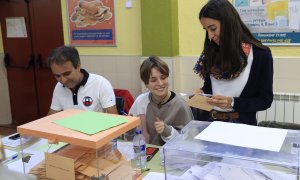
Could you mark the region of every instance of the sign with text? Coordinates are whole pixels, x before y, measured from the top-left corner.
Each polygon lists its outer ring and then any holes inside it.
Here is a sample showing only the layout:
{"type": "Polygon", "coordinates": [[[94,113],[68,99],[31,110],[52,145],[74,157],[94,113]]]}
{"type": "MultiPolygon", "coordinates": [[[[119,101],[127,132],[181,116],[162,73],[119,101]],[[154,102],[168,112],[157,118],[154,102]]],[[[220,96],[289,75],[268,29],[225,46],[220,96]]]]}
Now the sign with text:
{"type": "Polygon", "coordinates": [[[243,21],[251,31],[255,37],[265,44],[272,45],[300,45],[300,0],[235,0],[233,3],[235,7],[240,15],[243,21]]]}
{"type": "Polygon", "coordinates": [[[115,17],[114,0],[67,0],[68,11],[69,33],[71,45],[80,46],[116,46],[115,27],[115,17]]]}

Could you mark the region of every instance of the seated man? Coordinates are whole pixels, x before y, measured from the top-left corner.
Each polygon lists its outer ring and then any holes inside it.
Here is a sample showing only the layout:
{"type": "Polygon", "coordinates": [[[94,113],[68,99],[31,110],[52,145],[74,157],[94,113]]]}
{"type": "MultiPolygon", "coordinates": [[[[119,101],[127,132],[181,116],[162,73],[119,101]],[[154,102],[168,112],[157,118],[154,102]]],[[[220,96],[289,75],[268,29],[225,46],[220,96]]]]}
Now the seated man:
{"type": "Polygon", "coordinates": [[[146,143],[157,145],[163,145],[165,142],[178,133],[178,131],[188,123],[193,117],[190,107],[188,107],[186,103],[182,97],[173,92],[168,90],[169,84],[168,80],[169,74],[169,69],[167,64],[163,61],[157,57],[150,57],[141,64],[140,70],[140,75],[142,80],[148,89],[149,91],[138,96],[136,100],[129,111],[129,115],[139,116],[141,119],[141,128],[146,140],[146,143]]]}
{"type": "Polygon", "coordinates": [[[115,95],[112,87],[109,81],[103,77],[98,75],[89,73],[85,70],[81,68],[79,54],[76,48],[69,46],[62,46],[53,50],[50,54],[48,58],[48,64],[50,67],[55,78],[58,82],[55,87],[53,94],[51,106],[48,115],[54,114],[54,113],[71,108],[87,110],[92,111],[109,113],[114,114],[118,114],[116,107],[115,95]]]}

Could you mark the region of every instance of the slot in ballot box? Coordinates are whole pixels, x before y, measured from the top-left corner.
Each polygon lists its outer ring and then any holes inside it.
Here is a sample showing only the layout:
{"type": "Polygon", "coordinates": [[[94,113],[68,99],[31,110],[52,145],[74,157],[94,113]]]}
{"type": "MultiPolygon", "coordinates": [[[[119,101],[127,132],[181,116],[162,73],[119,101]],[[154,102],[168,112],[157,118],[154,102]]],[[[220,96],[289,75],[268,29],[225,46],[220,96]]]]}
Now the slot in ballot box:
{"type": "MultiPolygon", "coordinates": [[[[282,146],[279,147],[279,151],[267,150],[227,144],[195,138],[197,136],[202,132],[212,124],[211,122],[192,121],[182,129],[182,133],[176,136],[165,144],[162,149],[163,149],[165,176],[167,180],[172,179],[180,180],[191,179],[213,179],[230,180],[234,179],[249,180],[263,180],[267,179],[278,180],[297,180],[299,177],[299,169],[300,161],[299,157],[300,139],[300,131],[290,130],[285,130],[286,135],[283,136],[282,146]]],[[[271,139],[269,143],[273,144],[278,139],[271,139]]],[[[258,129],[261,130],[281,130],[283,129],[258,129]]],[[[222,134],[232,133],[227,131],[222,134]]],[[[254,126],[250,126],[256,128],[261,128],[254,126]]],[[[243,143],[247,145],[247,141],[243,143]]],[[[226,123],[234,125],[233,123],[226,123]]],[[[243,125],[247,127],[249,125],[243,125]]],[[[242,137],[242,132],[240,136],[242,137]]]]}
{"type": "Polygon", "coordinates": [[[123,179],[130,180],[135,179],[136,173],[131,167],[131,163],[126,160],[118,150],[116,144],[111,141],[120,136],[131,129],[135,128],[140,124],[140,120],[136,117],[115,115],[74,109],[69,109],[28,123],[17,127],[17,131],[22,136],[27,136],[37,137],[47,141],[43,144],[36,144],[30,147],[26,146],[22,147],[23,162],[24,172],[38,176],[38,178],[65,179],[123,179]],[[59,150],[42,152],[40,149],[44,146],[49,149],[58,143],[63,145],[59,150]],[[42,162],[36,163],[38,158],[42,162]]]}

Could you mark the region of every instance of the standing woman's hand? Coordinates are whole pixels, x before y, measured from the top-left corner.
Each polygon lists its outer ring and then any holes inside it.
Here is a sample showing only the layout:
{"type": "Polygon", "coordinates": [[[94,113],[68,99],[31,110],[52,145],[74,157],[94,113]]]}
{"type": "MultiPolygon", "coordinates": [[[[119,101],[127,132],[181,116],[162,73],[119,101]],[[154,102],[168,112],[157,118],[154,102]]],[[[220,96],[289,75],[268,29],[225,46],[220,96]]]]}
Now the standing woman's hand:
{"type": "Polygon", "coordinates": [[[200,89],[197,89],[193,91],[193,95],[189,96],[189,100],[190,99],[195,95],[197,94],[201,94],[205,93],[201,90],[203,89],[198,88],[200,89]]]}
{"type": "Polygon", "coordinates": [[[221,108],[221,109],[225,109],[232,108],[231,103],[232,105],[232,97],[229,97],[221,95],[216,95],[212,96],[213,97],[207,99],[207,103],[208,103],[214,106],[221,108]]]}
{"type": "Polygon", "coordinates": [[[199,88],[199,89],[194,90],[193,93],[194,94],[203,94],[204,93],[202,89],[199,88]]]}

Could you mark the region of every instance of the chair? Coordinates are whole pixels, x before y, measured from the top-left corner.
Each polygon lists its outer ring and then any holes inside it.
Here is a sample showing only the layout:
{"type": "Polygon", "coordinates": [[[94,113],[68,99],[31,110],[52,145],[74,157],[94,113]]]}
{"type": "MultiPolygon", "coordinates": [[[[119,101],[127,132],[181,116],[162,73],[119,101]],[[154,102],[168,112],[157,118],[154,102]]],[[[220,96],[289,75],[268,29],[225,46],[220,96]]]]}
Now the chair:
{"type": "Polygon", "coordinates": [[[129,111],[131,107],[134,102],[134,98],[133,97],[129,91],[124,89],[114,89],[114,92],[116,97],[120,97],[123,98],[124,102],[124,104],[123,108],[125,113],[128,114],[129,111]]]}
{"type": "Polygon", "coordinates": [[[125,101],[124,100],[122,97],[116,96],[116,107],[119,114],[120,115],[127,115],[127,114],[124,110],[125,101]]]}

